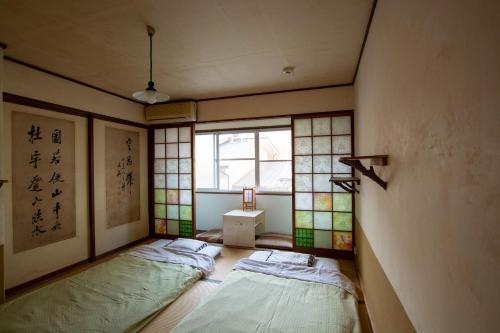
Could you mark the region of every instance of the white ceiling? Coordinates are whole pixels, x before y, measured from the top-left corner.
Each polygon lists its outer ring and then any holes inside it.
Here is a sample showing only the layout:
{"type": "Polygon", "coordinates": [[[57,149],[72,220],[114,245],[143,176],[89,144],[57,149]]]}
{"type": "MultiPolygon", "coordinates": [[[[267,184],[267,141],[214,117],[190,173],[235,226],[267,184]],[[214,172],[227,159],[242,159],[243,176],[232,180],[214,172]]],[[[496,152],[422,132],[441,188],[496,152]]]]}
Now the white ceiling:
{"type": "Polygon", "coordinates": [[[7,44],[6,56],[10,57],[124,96],[130,97],[133,92],[145,88],[148,80],[148,37],[146,31],[146,24],[156,27],[156,34],[153,38],[153,78],[159,91],[169,94],[172,99],[196,99],[351,83],[353,78],[370,13],[373,0],[178,0],[174,1],[140,0],[0,0],[0,42],[7,44]],[[295,65],[295,73],[292,77],[282,74],[282,67],[295,65]]]}

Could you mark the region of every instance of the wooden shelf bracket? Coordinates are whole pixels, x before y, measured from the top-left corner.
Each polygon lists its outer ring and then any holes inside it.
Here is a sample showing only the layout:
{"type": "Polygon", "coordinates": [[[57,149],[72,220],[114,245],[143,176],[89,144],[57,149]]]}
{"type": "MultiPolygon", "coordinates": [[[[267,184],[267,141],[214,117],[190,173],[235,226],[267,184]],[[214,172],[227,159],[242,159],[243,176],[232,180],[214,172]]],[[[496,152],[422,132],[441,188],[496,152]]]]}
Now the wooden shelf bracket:
{"type": "Polygon", "coordinates": [[[379,185],[386,190],[387,188],[387,182],[383,181],[375,172],[373,166],[384,166],[388,165],[388,155],[372,155],[368,156],[360,156],[346,157],[342,157],[338,160],[342,163],[352,167],[361,172],[365,176],[371,179],[379,185]],[[370,159],[370,166],[368,170],[360,161],[364,159],[370,159]]]}
{"type": "Polygon", "coordinates": [[[360,191],[355,188],[356,183],[358,186],[360,183],[360,179],[356,177],[333,177],[333,175],[330,179],[330,182],[332,182],[340,187],[350,193],[360,193],[358,192],[360,191]]]}
{"type": "Polygon", "coordinates": [[[0,188],[1,188],[3,184],[8,182],[8,180],[0,180],[0,188]]]}

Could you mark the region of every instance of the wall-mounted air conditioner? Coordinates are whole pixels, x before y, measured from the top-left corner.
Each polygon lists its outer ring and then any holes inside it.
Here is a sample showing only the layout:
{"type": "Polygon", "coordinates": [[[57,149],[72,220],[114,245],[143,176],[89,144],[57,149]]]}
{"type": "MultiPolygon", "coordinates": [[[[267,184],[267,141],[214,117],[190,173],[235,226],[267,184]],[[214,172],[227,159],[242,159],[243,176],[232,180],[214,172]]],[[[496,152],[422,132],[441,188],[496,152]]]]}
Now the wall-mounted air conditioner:
{"type": "Polygon", "coordinates": [[[197,106],[196,102],[192,101],[183,102],[163,104],[159,104],[146,106],[146,121],[152,124],[179,123],[182,122],[192,122],[196,121],[196,116],[197,106]]]}

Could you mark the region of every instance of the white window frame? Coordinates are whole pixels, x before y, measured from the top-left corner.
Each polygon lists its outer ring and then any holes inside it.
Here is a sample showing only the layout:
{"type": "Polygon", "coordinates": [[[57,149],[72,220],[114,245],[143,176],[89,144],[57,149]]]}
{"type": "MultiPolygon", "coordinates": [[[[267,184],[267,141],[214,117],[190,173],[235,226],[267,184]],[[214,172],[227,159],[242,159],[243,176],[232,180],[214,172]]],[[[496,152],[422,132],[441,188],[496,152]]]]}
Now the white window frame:
{"type": "MultiPolygon", "coordinates": [[[[243,129],[216,130],[198,131],[195,134],[195,142],[196,140],[196,136],[201,135],[214,135],[213,146],[214,154],[213,163],[214,177],[216,188],[198,188],[195,183],[196,192],[230,193],[241,193],[241,191],[229,190],[220,189],[219,164],[221,160],[219,157],[219,135],[229,134],[250,133],[254,133],[255,142],[254,149],[254,158],[241,158],[221,159],[229,161],[246,160],[253,160],[255,165],[255,186],[257,190],[257,193],[274,194],[281,194],[292,195],[292,188],[288,191],[284,191],[262,190],[260,187],[260,162],[288,162],[293,163],[291,155],[289,160],[260,160],[260,151],[259,147],[260,137],[260,133],[264,132],[291,131],[291,126],[280,126],[278,127],[243,129]]],[[[292,145],[292,140],[290,140],[290,148],[292,145]]],[[[195,157],[195,163],[199,162],[195,157]]],[[[196,164],[193,169],[196,170],[196,164]]]]}

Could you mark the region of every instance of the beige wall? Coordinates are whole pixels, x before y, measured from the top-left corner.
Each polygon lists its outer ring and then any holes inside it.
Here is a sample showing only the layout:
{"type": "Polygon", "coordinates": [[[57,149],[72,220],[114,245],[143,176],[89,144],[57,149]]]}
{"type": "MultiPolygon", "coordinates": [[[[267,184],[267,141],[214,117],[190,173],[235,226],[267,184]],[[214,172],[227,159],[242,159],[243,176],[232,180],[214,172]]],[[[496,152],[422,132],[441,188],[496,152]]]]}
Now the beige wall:
{"type": "Polygon", "coordinates": [[[140,128],[99,120],[94,120],[94,139],[96,143],[94,151],[94,168],[95,174],[94,179],[95,209],[96,255],[99,255],[147,236],[149,234],[148,219],[148,182],[147,129],[140,128]],[[141,204],[140,211],[140,220],[133,222],[121,225],[108,229],[106,217],[106,193],[105,146],[104,142],[105,138],[105,127],[110,127],[139,132],[140,148],[140,200],[141,204]]]}
{"type": "MultiPolygon", "coordinates": [[[[87,123],[86,118],[80,117],[8,103],[4,103],[4,118],[5,144],[2,148],[2,152],[7,156],[11,156],[12,151],[11,132],[11,115],[13,111],[18,111],[56,118],[75,121],[75,183],[76,237],[57,242],[44,246],[16,253],[13,252],[12,193],[12,183],[10,182],[4,185],[0,194],[0,198],[5,204],[5,246],[4,250],[5,270],[5,288],[10,288],[88,258],[89,250],[88,203],[87,141],[87,123]]],[[[12,170],[10,163],[6,163],[6,177],[11,180],[12,170]]]]}
{"type": "MultiPolygon", "coordinates": [[[[357,155],[390,153],[390,165],[378,171],[388,182],[388,190],[384,191],[372,181],[362,177],[361,192],[357,199],[357,216],[368,241],[415,328],[419,332],[500,332],[500,294],[498,284],[500,280],[500,197],[498,177],[500,166],[500,61],[500,1],[429,1],[380,0],[378,4],[356,82],[356,107],[355,116],[357,155]]],[[[383,307],[381,299],[373,302],[383,307]]]]}
{"type": "Polygon", "coordinates": [[[343,110],[352,110],[354,105],[354,91],[352,86],[344,86],[346,87],[329,88],[263,95],[214,100],[201,102],[197,102],[198,112],[198,121],[207,121],[271,116],[343,110]]]}

